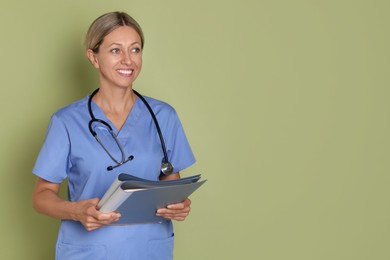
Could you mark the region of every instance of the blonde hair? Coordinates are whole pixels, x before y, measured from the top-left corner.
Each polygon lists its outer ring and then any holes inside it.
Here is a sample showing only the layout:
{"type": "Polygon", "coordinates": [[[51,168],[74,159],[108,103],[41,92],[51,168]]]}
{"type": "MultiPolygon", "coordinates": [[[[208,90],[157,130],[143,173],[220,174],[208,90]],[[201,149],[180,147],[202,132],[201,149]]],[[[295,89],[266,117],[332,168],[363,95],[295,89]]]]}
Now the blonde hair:
{"type": "Polygon", "coordinates": [[[111,12],[102,15],[95,20],[90,26],[87,32],[85,39],[85,46],[87,50],[90,49],[97,54],[99,52],[99,48],[103,41],[106,35],[107,35],[119,27],[124,26],[128,26],[134,29],[139,35],[141,39],[141,46],[143,49],[144,43],[144,36],[141,28],[137,21],[125,12],[111,12]]]}

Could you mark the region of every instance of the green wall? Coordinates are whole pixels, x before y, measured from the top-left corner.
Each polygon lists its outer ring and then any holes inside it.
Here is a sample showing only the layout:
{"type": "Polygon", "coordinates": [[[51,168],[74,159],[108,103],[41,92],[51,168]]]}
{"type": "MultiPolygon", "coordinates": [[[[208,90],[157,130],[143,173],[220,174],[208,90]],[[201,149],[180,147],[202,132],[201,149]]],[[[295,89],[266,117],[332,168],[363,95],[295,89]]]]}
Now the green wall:
{"type": "Polygon", "coordinates": [[[81,1],[5,0],[0,3],[1,60],[0,95],[1,126],[0,166],[1,244],[0,259],[27,259],[32,260],[53,259],[58,222],[34,212],[31,206],[31,192],[36,178],[30,173],[43,140],[50,115],[58,108],[86,95],[97,86],[96,74],[85,58],[82,42],[85,31],[93,19],[106,11],[123,10],[129,12],[141,23],[146,35],[143,72],[134,86],[143,93],[169,102],[177,109],[197,158],[197,164],[184,172],[184,176],[200,173],[210,181],[191,197],[193,201],[192,213],[186,222],[176,223],[176,259],[195,260],[204,259],[337,260],[390,259],[390,226],[389,99],[389,48],[390,2],[386,0],[258,0],[216,1],[208,0],[186,1],[173,0],[159,1],[89,0],[81,1]]]}

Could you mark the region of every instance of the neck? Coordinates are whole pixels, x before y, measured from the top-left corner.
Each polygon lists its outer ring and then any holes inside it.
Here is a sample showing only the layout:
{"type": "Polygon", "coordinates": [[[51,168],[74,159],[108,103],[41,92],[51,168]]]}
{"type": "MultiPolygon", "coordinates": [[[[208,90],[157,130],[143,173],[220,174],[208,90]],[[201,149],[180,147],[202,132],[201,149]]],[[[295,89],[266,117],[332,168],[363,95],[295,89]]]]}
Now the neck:
{"type": "Polygon", "coordinates": [[[111,91],[113,90],[105,91],[104,89],[100,89],[93,98],[94,102],[97,104],[107,117],[117,129],[119,131],[124,124],[136,100],[136,96],[130,87],[129,89],[118,91],[111,91]]]}
{"type": "Polygon", "coordinates": [[[125,89],[114,90],[110,89],[100,88],[99,90],[93,98],[94,102],[106,113],[128,113],[133,106],[136,100],[136,96],[134,92],[133,92],[131,88],[125,89]]]}

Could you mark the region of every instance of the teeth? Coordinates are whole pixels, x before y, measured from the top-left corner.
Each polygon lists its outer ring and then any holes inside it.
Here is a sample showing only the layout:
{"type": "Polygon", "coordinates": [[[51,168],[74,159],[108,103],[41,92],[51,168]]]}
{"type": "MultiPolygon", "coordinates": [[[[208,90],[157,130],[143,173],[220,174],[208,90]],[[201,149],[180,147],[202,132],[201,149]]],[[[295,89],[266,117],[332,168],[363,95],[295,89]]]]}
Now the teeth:
{"type": "Polygon", "coordinates": [[[123,74],[130,75],[133,73],[133,70],[118,70],[118,72],[123,74]]]}

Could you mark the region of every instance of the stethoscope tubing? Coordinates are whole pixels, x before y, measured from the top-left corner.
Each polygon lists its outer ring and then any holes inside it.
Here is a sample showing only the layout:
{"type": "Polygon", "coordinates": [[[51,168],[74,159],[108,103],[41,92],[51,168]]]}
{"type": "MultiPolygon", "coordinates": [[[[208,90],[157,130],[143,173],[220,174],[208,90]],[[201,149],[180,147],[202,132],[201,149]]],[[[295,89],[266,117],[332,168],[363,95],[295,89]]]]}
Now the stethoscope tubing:
{"type": "Polygon", "coordinates": [[[134,89],[133,91],[143,102],[149,111],[151,115],[158,133],[160,140],[163,153],[164,157],[163,162],[168,162],[168,157],[164,140],[158,121],[155,115],[155,114],[150,106],[143,96],[136,91],[134,89]]]}
{"type": "MultiPolygon", "coordinates": [[[[132,160],[135,157],[132,155],[127,159],[126,159],[124,151],[121,145],[117,139],[113,130],[111,126],[105,121],[101,119],[97,119],[94,115],[92,109],[92,99],[95,94],[99,91],[98,87],[90,96],[88,102],[88,109],[91,119],[88,124],[89,130],[98,142],[103,148],[109,156],[117,165],[108,167],[107,170],[111,170],[122,165],[128,161],[132,160]],[[106,126],[113,137],[119,148],[121,152],[122,158],[121,162],[113,157],[103,144],[94,130],[92,126],[94,122],[100,123],[106,126]]],[[[134,90],[133,91],[141,100],[147,108],[154,122],[160,141],[163,154],[162,168],[161,171],[164,175],[168,175],[173,172],[173,168],[170,162],[169,162],[166,148],[162,132],[155,114],[150,106],[146,100],[141,94],[134,90]]]]}

